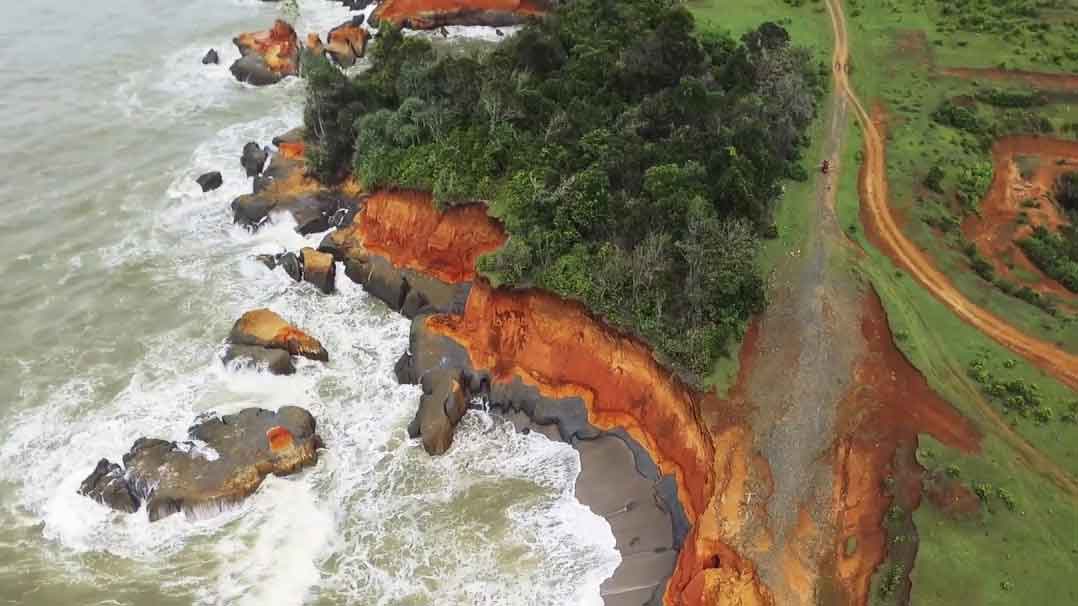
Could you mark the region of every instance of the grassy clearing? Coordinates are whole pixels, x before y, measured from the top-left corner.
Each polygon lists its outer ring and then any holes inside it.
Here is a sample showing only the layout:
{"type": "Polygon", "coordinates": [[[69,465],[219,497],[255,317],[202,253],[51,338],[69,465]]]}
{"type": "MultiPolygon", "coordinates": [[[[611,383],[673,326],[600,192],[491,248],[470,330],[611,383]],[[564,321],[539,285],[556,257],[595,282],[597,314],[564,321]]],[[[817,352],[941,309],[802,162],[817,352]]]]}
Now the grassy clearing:
{"type": "Polygon", "coordinates": [[[964,456],[927,437],[922,437],[918,455],[919,462],[931,472],[953,475],[961,484],[984,494],[981,512],[955,518],[926,500],[913,516],[921,537],[917,565],[914,570],[912,604],[973,604],[986,605],[1034,604],[1048,606],[1078,604],[1078,586],[1072,574],[1078,565],[1078,511],[1072,499],[1046,480],[1015,461],[1008,447],[991,435],[984,441],[984,454],[976,457],[964,456]]]}

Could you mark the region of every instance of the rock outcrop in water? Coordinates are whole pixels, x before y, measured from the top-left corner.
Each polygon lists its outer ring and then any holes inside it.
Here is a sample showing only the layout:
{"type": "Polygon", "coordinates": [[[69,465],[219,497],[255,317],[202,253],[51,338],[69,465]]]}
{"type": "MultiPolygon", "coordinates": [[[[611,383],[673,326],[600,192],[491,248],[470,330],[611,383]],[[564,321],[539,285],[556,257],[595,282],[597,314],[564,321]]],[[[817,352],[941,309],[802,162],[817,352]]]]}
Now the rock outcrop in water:
{"type": "Polygon", "coordinates": [[[556,2],[547,0],[385,0],[372,12],[369,21],[376,28],[380,22],[388,22],[400,27],[415,29],[435,29],[450,25],[504,26],[520,24],[544,16],[556,6],[556,2]]]}
{"type": "MultiPolygon", "coordinates": [[[[239,196],[231,204],[235,222],[249,229],[256,230],[272,218],[274,213],[288,213],[296,222],[296,230],[302,234],[317,233],[331,228],[350,224],[362,201],[354,182],[348,181],[336,188],[326,188],[306,174],[302,131],[289,133],[273,140],[279,151],[270,154],[269,164],[262,173],[254,179],[252,193],[239,196]]],[[[252,158],[251,165],[256,164],[252,158]]]]}
{"type": "Polygon", "coordinates": [[[328,361],[328,353],[319,341],[286,321],[273,311],[264,308],[247,312],[234,324],[228,337],[229,346],[257,347],[272,350],[279,350],[293,356],[301,356],[310,359],[324,362],[328,361]]]}
{"type": "Polygon", "coordinates": [[[233,39],[242,56],[229,69],[238,80],[258,86],[274,84],[288,76],[299,75],[299,48],[296,32],[290,24],[282,20],[277,20],[271,29],[265,31],[244,33],[233,39]]]}
{"type": "Polygon", "coordinates": [[[181,511],[192,517],[215,513],[253,493],[268,474],[286,476],[315,463],[323,442],[316,432],[316,421],[309,412],[299,407],[286,406],[275,412],[258,408],[246,408],[237,413],[203,420],[189,429],[191,441],[177,442],[140,437],[123,457],[123,466],[102,459],[80,487],[80,493],[117,510],[132,513],[144,503],[151,522],[181,511]]]}
{"type": "Polygon", "coordinates": [[[336,265],[333,255],[305,246],[298,254],[290,252],[276,255],[264,254],[256,258],[271,270],[281,267],[289,277],[296,281],[306,281],[317,287],[325,294],[332,294],[336,288],[336,265]]]}

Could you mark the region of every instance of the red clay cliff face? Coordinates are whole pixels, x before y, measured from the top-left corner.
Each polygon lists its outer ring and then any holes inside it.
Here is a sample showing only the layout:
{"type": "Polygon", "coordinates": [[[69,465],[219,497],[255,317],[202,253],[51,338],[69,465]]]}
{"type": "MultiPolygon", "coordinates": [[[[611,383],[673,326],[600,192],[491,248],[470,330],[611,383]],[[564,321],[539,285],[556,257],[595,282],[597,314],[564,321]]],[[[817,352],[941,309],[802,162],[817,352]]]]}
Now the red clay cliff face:
{"type": "Polygon", "coordinates": [[[894,345],[885,313],[877,295],[871,291],[864,297],[861,326],[867,349],[856,368],[854,387],[840,404],[840,422],[842,430],[834,448],[834,478],[832,502],[836,527],[834,548],[836,555],[835,577],[846,596],[842,603],[859,606],[868,605],[871,577],[888,554],[887,535],[884,525],[884,517],[894,498],[906,512],[914,510],[920,503],[923,471],[914,458],[919,434],[926,433],[947,445],[965,452],[979,452],[981,434],[969,421],[932,390],[927,381],[894,345]],[[894,497],[885,494],[884,485],[887,477],[895,478],[894,497]],[[855,539],[856,549],[848,552],[845,546],[850,538],[855,539]]]}
{"type": "Polygon", "coordinates": [[[656,361],[647,345],[608,326],[580,304],[539,290],[495,290],[476,276],[475,263],[480,255],[497,249],[507,240],[503,228],[478,205],[451,208],[443,213],[435,209],[430,195],[416,192],[380,192],[371,196],[345,238],[344,247],[359,245],[369,252],[389,258],[395,266],[410,268],[449,282],[474,281],[463,315],[430,315],[424,320],[431,332],[451,338],[467,351],[473,367],[489,371],[495,382],[512,382],[516,376],[548,398],[580,397],[585,403],[590,423],[600,429],[623,428],[645,449],[662,472],[677,479],[679,499],[692,528],[686,538],[663,600],[668,606],[731,603],[766,606],[774,603],[757,578],[754,564],[728,548],[729,538],[739,531],[745,481],[753,461],[748,429],[733,422],[710,432],[700,410],[726,406],[695,391],[656,361]]]}
{"type": "Polygon", "coordinates": [[[475,265],[481,255],[497,250],[505,243],[506,235],[502,226],[487,216],[485,207],[480,204],[453,207],[442,213],[434,209],[432,196],[426,193],[410,191],[381,191],[371,195],[352,226],[341,231],[339,235],[345,248],[364,251],[387,258],[394,266],[416,270],[450,284],[473,281],[476,277],[475,265]]]}
{"type": "Polygon", "coordinates": [[[508,382],[517,376],[549,398],[582,397],[587,409],[590,423],[603,430],[622,427],[646,449],[662,472],[676,477],[681,502],[692,527],[665,595],[665,604],[698,604],[711,595],[744,595],[747,603],[769,604],[758,587],[752,564],[741,560],[723,541],[726,522],[737,523],[723,516],[722,494],[738,476],[736,469],[745,465],[747,453],[737,451],[745,436],[734,429],[723,435],[731,441],[718,453],[700,415],[700,396],[658,363],[647,346],[606,326],[578,303],[564,300],[546,292],[496,290],[479,281],[472,289],[463,315],[433,315],[426,320],[430,330],[449,337],[467,349],[474,367],[490,370],[495,381],[508,382]]]}
{"type": "Polygon", "coordinates": [[[476,25],[505,26],[520,23],[546,14],[552,7],[553,3],[545,0],[384,0],[371,15],[371,23],[386,21],[400,27],[416,29],[432,29],[448,25],[476,25]]]}

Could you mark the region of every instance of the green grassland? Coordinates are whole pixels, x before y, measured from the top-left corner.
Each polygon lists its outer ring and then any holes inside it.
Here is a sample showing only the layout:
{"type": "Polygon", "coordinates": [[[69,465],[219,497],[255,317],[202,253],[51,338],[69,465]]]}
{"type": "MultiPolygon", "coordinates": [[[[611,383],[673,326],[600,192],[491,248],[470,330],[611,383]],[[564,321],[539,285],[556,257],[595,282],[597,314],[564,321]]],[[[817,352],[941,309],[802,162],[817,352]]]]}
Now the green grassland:
{"type": "MultiPolygon", "coordinates": [[[[1061,605],[1078,603],[1078,586],[1072,574],[1078,567],[1078,496],[1060,487],[1058,477],[1078,478],[1078,427],[1071,409],[1078,395],[965,323],[869,243],[860,224],[856,166],[860,165],[862,140],[852,121],[844,148],[837,204],[840,223],[865,255],[845,260],[851,279],[869,282],[881,296],[898,346],[934,388],[983,431],[982,452],[967,456],[922,435],[917,459],[930,473],[944,474],[985,495],[979,514],[955,518],[925,500],[913,514],[919,543],[909,603],[924,606],[964,604],[1016,604],[1061,605]],[[1035,401],[1008,404],[1009,391],[998,397],[991,394],[994,385],[1014,385],[1035,401]]],[[[970,188],[979,165],[989,159],[987,146],[969,133],[936,122],[932,115],[948,98],[977,96],[991,90],[1026,92],[1022,83],[974,82],[939,75],[936,67],[999,67],[1050,72],[1078,72],[1078,26],[1065,24],[1078,4],[1048,1],[1039,3],[1051,24],[1047,29],[1023,12],[1021,3],[955,2],[947,15],[936,0],[897,2],[848,0],[853,82],[863,100],[881,104],[888,114],[888,176],[892,200],[909,236],[925,249],[967,297],[1034,335],[1057,342],[1071,351],[1078,350],[1078,321],[1007,294],[972,271],[958,229],[938,227],[959,222],[969,209],[954,202],[961,185],[970,188]],[[932,166],[944,168],[941,195],[920,185],[932,166]]],[[[768,18],[784,25],[795,42],[815,49],[823,61],[829,57],[831,41],[828,19],[819,1],[750,0],[734,3],[714,1],[688,3],[700,22],[738,32],[768,18]]],[[[783,256],[803,244],[813,194],[811,182],[790,182],[775,216],[779,237],[768,243],[760,262],[775,268],[783,256]]],[[[1078,121],[1078,100],[1055,97],[1053,103],[1035,108],[1034,117],[1048,122],[1057,137],[1075,137],[1065,127],[1078,121]]],[[[1001,133],[1020,132],[1027,117],[978,101],[977,114],[1001,133]]],[[[895,597],[882,589],[894,564],[886,560],[876,572],[871,597],[873,604],[893,603],[895,597]]],[[[724,364],[716,374],[719,385],[736,370],[736,364],[724,364]]],[[[820,145],[822,118],[813,133],[815,146],[820,145]]],[[[817,157],[818,146],[804,156],[817,157]]]]}
{"type": "Polygon", "coordinates": [[[1078,322],[1067,310],[1048,313],[1052,303],[1013,295],[1020,285],[993,283],[972,271],[972,258],[958,227],[965,215],[977,212],[977,205],[991,179],[989,145],[999,135],[1039,132],[1066,139],[1076,135],[1068,126],[1078,122],[1078,98],[1050,94],[1046,105],[1028,108],[1002,108],[980,101],[992,92],[1029,93],[1029,87],[1021,83],[973,82],[941,75],[937,68],[997,66],[1055,72],[1061,67],[1078,70],[1078,57],[1070,58],[1078,31],[1078,5],[1053,13],[1058,20],[1069,14],[1072,24],[1057,20],[1042,41],[1028,30],[1038,22],[1027,18],[1012,18],[1014,33],[1003,34],[940,30],[938,24],[956,21],[943,15],[937,2],[888,3],[859,0],[849,5],[851,46],[852,79],[863,100],[886,111],[888,166],[891,203],[903,220],[906,234],[929,254],[967,298],[1033,336],[1057,342],[1070,351],[1078,351],[1078,322]],[[940,123],[933,115],[942,105],[955,98],[970,106],[984,130],[976,134],[940,123]],[[945,173],[940,194],[928,190],[921,183],[935,165],[945,173]],[[1044,60],[1045,53],[1065,57],[1058,63],[1044,60]],[[967,192],[965,204],[957,201],[959,189],[967,192]],[[1033,40],[1038,40],[1038,51],[1030,50],[1033,40]]]}
{"type": "MultiPolygon", "coordinates": [[[[934,606],[961,604],[1073,604],[1074,585],[1070,572],[1078,563],[1078,503],[998,435],[1001,430],[990,421],[981,405],[992,406],[1014,433],[1071,476],[1078,476],[1078,425],[1057,418],[1046,423],[1007,412],[1005,406],[984,399],[980,385],[970,377],[970,367],[976,360],[986,360],[998,380],[1019,380],[1037,387],[1043,398],[1058,410],[1066,410],[1077,394],[1015,357],[1006,349],[963,322],[870,244],[860,228],[855,172],[844,171],[837,204],[840,220],[853,240],[867,253],[857,263],[857,274],[868,280],[881,296],[898,347],[925,376],[933,388],[975,423],[984,435],[981,453],[970,457],[936,443],[930,436],[921,436],[921,461],[930,471],[957,468],[967,484],[985,484],[1005,490],[1019,505],[1013,513],[989,497],[990,510],[974,519],[953,519],[926,502],[913,514],[919,538],[918,554],[912,576],[911,604],[934,606]]],[[[847,167],[858,161],[861,140],[855,127],[845,150],[847,167]]],[[[879,591],[890,563],[886,561],[878,570],[872,593],[873,603],[888,604],[879,591]]]]}

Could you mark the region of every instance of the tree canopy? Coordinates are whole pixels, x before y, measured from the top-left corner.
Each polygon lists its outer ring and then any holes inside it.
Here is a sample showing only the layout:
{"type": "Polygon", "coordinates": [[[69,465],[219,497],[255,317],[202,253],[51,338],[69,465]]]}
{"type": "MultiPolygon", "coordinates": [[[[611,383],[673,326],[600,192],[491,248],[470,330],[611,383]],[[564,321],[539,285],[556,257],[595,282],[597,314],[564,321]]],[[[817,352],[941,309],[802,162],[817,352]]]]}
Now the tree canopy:
{"type": "Polygon", "coordinates": [[[581,300],[610,321],[646,337],[671,364],[702,376],[765,301],[764,281],[756,264],[759,236],[771,227],[771,211],[785,177],[804,175],[799,156],[824,83],[820,67],[777,24],[767,23],[738,40],[722,33],[696,31],[692,15],[670,0],[575,0],[485,52],[455,52],[384,27],[372,48],[369,69],[350,79],[321,59],[307,61],[308,101],[305,114],[310,165],[322,179],[331,180],[352,171],[367,188],[409,188],[431,191],[440,205],[485,199],[511,235],[505,248],[481,260],[480,268],[494,283],[537,286],[581,300]]]}

